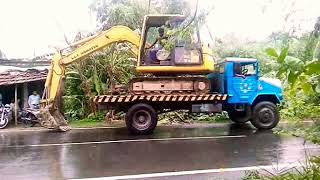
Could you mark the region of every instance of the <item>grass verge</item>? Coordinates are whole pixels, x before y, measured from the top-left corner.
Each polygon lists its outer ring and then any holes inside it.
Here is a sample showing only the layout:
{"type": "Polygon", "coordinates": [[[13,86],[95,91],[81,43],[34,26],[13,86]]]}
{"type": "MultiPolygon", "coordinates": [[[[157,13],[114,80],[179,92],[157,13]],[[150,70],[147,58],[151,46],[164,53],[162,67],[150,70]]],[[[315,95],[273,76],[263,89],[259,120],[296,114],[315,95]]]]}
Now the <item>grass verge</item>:
{"type": "Polygon", "coordinates": [[[244,180],[319,180],[320,178],[320,157],[318,156],[316,157],[308,158],[305,165],[304,165],[300,168],[296,168],[282,169],[276,172],[273,172],[265,170],[257,171],[253,171],[247,172],[245,177],[241,179],[244,180]]]}
{"type": "MultiPolygon", "coordinates": [[[[268,171],[253,171],[247,172],[245,177],[241,180],[320,180],[320,156],[311,157],[311,158],[307,157],[305,165],[301,168],[293,168],[282,171],[276,173],[272,173],[268,171]]],[[[289,122],[288,126],[281,127],[274,130],[275,133],[285,135],[290,135],[294,136],[301,137],[316,144],[320,144],[320,118],[315,118],[313,119],[305,119],[307,120],[311,120],[314,122],[310,127],[306,127],[302,119],[290,119],[286,122],[289,122]]]]}
{"type": "Polygon", "coordinates": [[[77,119],[71,120],[69,121],[69,125],[73,128],[83,128],[98,127],[102,127],[106,126],[105,121],[105,117],[104,113],[96,113],[98,114],[93,114],[90,116],[86,118],[82,119],[77,119]]]}
{"type": "Polygon", "coordinates": [[[308,127],[307,128],[302,120],[292,121],[287,121],[289,122],[288,126],[283,127],[279,128],[276,128],[274,132],[278,134],[286,135],[290,135],[298,137],[303,137],[303,138],[316,144],[320,144],[320,119],[318,118],[316,119],[308,119],[306,120],[311,120],[314,122],[308,127]]]}
{"type": "Polygon", "coordinates": [[[91,120],[85,119],[81,119],[83,120],[73,120],[69,122],[69,125],[73,128],[83,128],[98,127],[102,127],[106,126],[105,122],[103,121],[97,121],[90,119],[91,120]]]}

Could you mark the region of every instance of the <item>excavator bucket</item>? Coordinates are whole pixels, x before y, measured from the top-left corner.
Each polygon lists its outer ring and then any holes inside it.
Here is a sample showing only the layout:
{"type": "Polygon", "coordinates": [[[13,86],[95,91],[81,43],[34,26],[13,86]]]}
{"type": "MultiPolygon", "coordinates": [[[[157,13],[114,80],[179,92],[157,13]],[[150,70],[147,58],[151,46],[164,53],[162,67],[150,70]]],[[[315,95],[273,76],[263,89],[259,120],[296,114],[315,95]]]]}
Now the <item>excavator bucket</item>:
{"type": "Polygon", "coordinates": [[[71,129],[66,120],[59,110],[57,109],[52,110],[49,108],[45,107],[40,109],[40,122],[41,126],[45,127],[49,129],[52,129],[64,132],[69,130],[71,129]]]}

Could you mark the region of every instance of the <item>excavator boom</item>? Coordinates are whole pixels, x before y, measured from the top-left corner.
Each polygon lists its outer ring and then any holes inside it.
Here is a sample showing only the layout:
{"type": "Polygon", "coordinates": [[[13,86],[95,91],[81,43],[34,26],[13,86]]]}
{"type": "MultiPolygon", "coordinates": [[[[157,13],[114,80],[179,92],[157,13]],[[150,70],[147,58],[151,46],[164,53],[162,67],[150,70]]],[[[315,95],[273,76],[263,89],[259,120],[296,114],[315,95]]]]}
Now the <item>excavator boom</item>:
{"type": "Polygon", "coordinates": [[[76,62],[90,55],[95,52],[104,48],[111,44],[115,43],[124,42],[128,42],[133,45],[132,52],[138,57],[138,48],[140,44],[140,36],[133,31],[129,28],[124,26],[115,26],[104,32],[94,37],[85,40],[75,44],[80,47],[78,47],[71,52],[67,55],[62,55],[62,52],[57,52],[54,56],[52,60],[50,69],[46,80],[44,93],[42,98],[41,121],[42,125],[48,128],[52,128],[56,129],[67,130],[67,124],[59,110],[59,101],[57,97],[59,97],[62,95],[63,83],[66,67],[68,65],[76,62]]]}

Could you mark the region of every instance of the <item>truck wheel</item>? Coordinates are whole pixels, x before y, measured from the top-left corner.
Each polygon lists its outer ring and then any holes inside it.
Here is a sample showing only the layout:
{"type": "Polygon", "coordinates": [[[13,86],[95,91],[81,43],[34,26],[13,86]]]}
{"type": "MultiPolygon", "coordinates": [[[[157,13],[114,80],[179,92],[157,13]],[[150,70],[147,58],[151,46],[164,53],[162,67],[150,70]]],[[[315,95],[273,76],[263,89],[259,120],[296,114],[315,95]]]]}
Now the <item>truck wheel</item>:
{"type": "Polygon", "coordinates": [[[142,103],[141,103],[133,105],[126,114],[126,125],[129,131],[130,132],[134,134],[147,134],[152,133],[155,128],[157,125],[158,118],[156,113],[152,106],[142,103]]]}
{"type": "Polygon", "coordinates": [[[249,121],[251,117],[251,113],[247,111],[237,111],[233,109],[228,111],[228,115],[229,117],[234,123],[241,124],[245,123],[249,121]]]}
{"type": "Polygon", "coordinates": [[[257,129],[271,129],[275,127],[278,123],[280,119],[279,117],[279,113],[275,104],[271,102],[265,101],[263,101],[255,105],[251,122],[257,129]]]}

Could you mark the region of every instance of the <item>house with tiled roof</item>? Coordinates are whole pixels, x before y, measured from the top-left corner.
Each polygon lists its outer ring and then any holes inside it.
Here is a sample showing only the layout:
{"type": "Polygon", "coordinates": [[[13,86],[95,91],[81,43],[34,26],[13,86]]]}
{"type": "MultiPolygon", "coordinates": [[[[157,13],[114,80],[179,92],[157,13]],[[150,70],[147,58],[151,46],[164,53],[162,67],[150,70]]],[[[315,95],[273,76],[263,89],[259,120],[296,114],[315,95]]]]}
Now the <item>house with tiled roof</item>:
{"type": "Polygon", "coordinates": [[[4,59],[0,59],[0,103],[4,104],[8,104],[18,99],[20,100],[19,107],[24,108],[28,106],[28,103],[27,103],[29,95],[34,91],[37,91],[41,95],[43,90],[46,77],[47,77],[48,69],[50,65],[50,60],[38,60],[36,61],[20,59],[10,59],[12,60],[4,59]]]}

